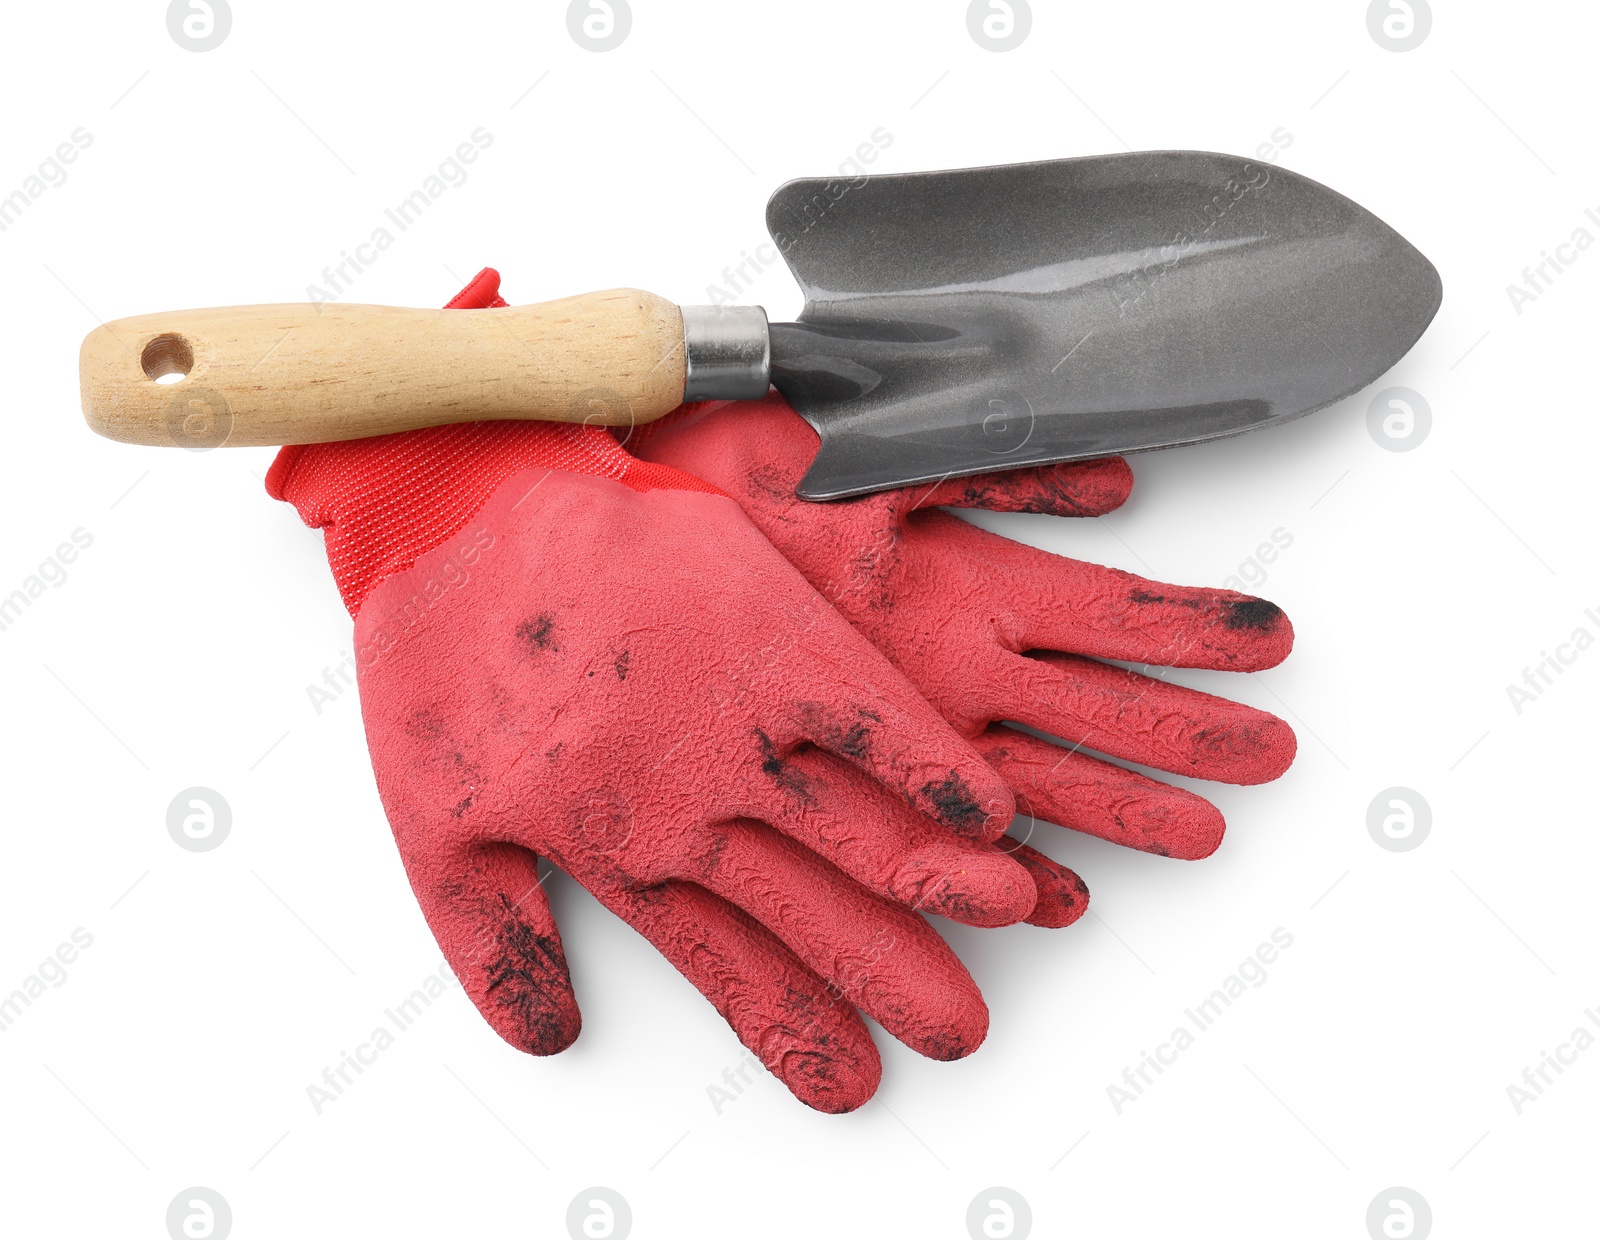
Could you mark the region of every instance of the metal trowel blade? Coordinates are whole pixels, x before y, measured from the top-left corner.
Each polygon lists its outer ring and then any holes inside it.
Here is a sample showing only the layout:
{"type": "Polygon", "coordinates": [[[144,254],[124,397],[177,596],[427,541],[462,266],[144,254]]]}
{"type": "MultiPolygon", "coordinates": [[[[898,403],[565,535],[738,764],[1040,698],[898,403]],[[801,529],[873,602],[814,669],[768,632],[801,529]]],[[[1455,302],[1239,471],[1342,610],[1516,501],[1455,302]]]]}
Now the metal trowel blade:
{"type": "Polygon", "coordinates": [[[788,182],[768,202],[767,225],[807,297],[799,322],[771,327],[773,383],[820,434],[822,447],[798,489],[805,499],[837,498],[953,476],[1207,441],[1298,417],[1354,393],[1387,371],[1421,336],[1441,302],[1439,274],[1422,254],[1373,214],[1329,188],[1285,169],[1232,156],[1197,152],[1143,152],[974,169],[788,182]]]}

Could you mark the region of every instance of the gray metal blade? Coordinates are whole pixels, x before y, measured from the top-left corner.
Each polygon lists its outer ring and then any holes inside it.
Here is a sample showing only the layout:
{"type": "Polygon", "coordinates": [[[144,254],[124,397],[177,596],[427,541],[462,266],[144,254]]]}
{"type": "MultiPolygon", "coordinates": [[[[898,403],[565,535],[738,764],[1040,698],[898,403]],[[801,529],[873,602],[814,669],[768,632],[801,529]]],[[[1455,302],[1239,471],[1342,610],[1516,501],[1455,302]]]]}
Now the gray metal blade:
{"type": "Polygon", "coordinates": [[[821,449],[798,490],[805,499],[835,498],[950,476],[1206,441],[1301,416],[1357,391],[1387,370],[1419,339],[1441,302],[1439,275],[1423,255],[1369,211],[1307,177],[1239,157],[1198,152],[1145,152],[976,169],[788,182],[768,202],[767,225],[807,297],[799,323],[772,325],[773,382],[822,437],[821,449]]]}

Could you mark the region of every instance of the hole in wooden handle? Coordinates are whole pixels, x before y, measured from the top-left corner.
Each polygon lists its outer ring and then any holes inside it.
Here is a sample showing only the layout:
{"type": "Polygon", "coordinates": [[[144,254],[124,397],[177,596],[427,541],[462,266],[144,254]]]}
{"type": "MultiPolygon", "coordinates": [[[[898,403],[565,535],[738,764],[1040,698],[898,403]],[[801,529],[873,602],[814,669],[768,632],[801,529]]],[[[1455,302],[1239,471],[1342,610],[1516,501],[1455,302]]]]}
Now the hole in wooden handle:
{"type": "Polygon", "coordinates": [[[170,384],[182,381],[193,369],[194,359],[193,351],[189,343],[181,334],[167,333],[152,338],[143,349],[140,360],[145,374],[157,383],[170,384]]]}

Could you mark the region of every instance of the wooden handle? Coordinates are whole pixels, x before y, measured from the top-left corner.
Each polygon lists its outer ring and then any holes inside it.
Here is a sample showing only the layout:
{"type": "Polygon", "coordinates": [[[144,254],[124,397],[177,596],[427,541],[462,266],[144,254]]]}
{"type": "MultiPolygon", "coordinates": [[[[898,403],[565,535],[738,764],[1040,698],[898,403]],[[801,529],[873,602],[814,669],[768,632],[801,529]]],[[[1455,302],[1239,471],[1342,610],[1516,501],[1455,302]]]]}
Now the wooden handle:
{"type": "Polygon", "coordinates": [[[86,336],[79,357],[84,417],[95,432],[125,443],[194,447],[279,445],[353,439],[461,421],[521,418],[623,426],[651,421],[674,409],[683,399],[686,369],[682,316],[677,306],[650,293],[620,288],[524,307],[445,311],[365,305],[301,304],[215,308],[140,316],[107,323],[86,336]]]}

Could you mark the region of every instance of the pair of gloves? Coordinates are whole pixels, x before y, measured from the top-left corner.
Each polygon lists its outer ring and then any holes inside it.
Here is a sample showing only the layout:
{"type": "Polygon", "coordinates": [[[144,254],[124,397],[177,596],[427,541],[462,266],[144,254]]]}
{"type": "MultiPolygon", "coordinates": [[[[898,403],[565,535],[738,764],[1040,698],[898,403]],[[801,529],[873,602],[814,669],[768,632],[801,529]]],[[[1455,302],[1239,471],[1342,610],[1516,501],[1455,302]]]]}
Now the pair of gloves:
{"type": "MultiPolygon", "coordinates": [[[[1247,671],[1279,664],[1293,643],[1289,620],[1272,604],[1229,591],[1179,588],[1048,554],[977,529],[942,506],[1089,517],[1117,508],[1132,483],[1122,459],[1017,470],[824,504],[797,500],[793,488],[816,450],[816,434],[774,394],[759,402],[690,405],[621,444],[604,428],[522,421],[455,425],[365,440],[283,448],[267,486],[325,534],[329,562],[354,622],[363,715],[379,790],[417,900],[448,961],[483,1016],[513,1047],[544,1056],[568,1047],[581,1025],[561,941],[535,867],[542,854],[645,937],[714,1004],[744,1045],[802,1101],[824,1112],[849,1112],[873,1095],[882,1067],[861,1012],[918,1052],[945,1061],[973,1052],[987,1032],[988,1011],[969,973],[920,913],[974,925],[1066,926],[1083,914],[1089,894],[1078,876],[1005,833],[1016,811],[1150,853],[1200,859],[1219,846],[1224,820],[1209,802],[1084,751],[1200,778],[1247,785],[1276,778],[1295,754],[1292,730],[1274,716],[1102,661],[1247,671]],[[1063,739],[1059,746],[1002,723],[1018,722],[1063,739]]],[[[485,269],[449,308],[501,307],[498,273],[485,269]]]]}

